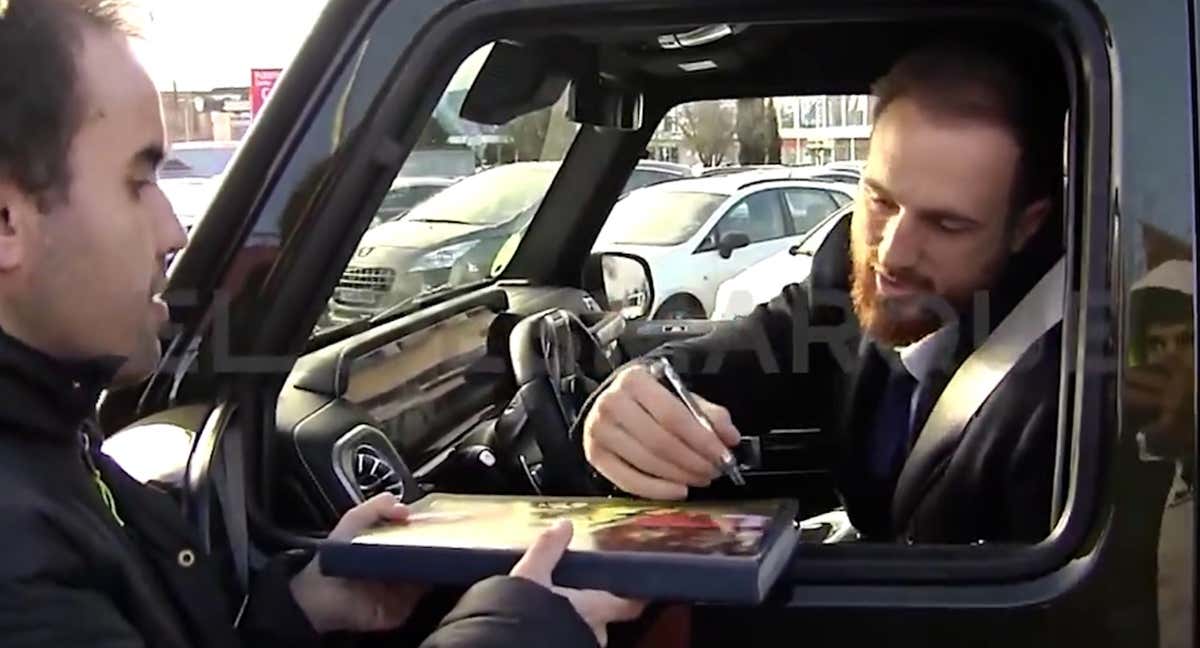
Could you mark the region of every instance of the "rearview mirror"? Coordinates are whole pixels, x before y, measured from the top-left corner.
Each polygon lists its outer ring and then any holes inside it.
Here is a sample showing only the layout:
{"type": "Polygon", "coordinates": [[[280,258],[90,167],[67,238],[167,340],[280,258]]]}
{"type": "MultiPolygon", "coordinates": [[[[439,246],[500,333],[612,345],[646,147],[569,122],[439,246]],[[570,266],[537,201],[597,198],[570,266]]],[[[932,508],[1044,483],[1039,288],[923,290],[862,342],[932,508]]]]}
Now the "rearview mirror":
{"type": "Polygon", "coordinates": [[[625,131],[639,131],[643,124],[643,114],[644,96],[640,92],[619,88],[608,84],[597,74],[572,81],[570,88],[567,116],[572,122],[601,128],[625,131]]]}
{"type": "Polygon", "coordinates": [[[632,131],[640,130],[643,124],[644,94],[621,86],[601,73],[596,48],[569,38],[549,38],[523,42],[501,41],[494,44],[463,100],[459,116],[476,123],[502,125],[516,118],[554,105],[569,86],[567,116],[573,122],[598,128],[632,131]]]}
{"type": "Polygon", "coordinates": [[[495,43],[463,100],[460,115],[465,119],[481,124],[502,125],[520,116],[555,105],[567,87],[570,78],[564,71],[553,67],[554,57],[549,55],[545,45],[503,41],[495,43]]]}
{"type": "Polygon", "coordinates": [[[647,316],[654,301],[653,285],[649,265],[643,258],[630,254],[608,252],[590,255],[584,267],[583,287],[597,299],[605,310],[620,312],[625,319],[632,320],[647,316]]]}
{"type": "Polygon", "coordinates": [[[718,247],[719,253],[722,258],[726,259],[730,258],[735,250],[746,247],[751,243],[748,235],[742,232],[733,231],[723,234],[719,240],[718,247]]]}

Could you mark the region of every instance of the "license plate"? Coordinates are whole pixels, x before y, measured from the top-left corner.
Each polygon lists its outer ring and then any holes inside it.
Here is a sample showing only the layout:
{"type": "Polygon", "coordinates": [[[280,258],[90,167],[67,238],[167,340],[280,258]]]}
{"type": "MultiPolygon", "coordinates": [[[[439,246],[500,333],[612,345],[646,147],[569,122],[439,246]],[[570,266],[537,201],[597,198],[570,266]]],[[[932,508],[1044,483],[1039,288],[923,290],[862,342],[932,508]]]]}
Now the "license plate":
{"type": "Polygon", "coordinates": [[[342,288],[337,290],[336,296],[338,301],[348,304],[355,305],[375,305],[378,299],[378,294],[372,291],[356,289],[350,289],[342,288]]]}

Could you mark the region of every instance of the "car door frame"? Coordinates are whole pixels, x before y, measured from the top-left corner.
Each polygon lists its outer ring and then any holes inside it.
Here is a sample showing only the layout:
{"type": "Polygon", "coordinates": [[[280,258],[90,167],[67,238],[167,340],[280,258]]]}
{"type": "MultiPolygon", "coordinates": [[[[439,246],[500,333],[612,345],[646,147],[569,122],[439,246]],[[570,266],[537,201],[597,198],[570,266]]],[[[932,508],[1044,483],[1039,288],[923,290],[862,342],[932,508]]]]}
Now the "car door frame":
{"type": "MultiPolygon", "coordinates": [[[[309,333],[296,322],[315,321],[321,301],[312,299],[313,292],[328,294],[374,208],[415,139],[415,129],[404,126],[431,110],[420,89],[448,81],[447,61],[458,62],[471,43],[458,38],[470,27],[515,16],[527,21],[542,9],[604,11],[599,3],[575,0],[473,2],[454,6],[449,0],[408,0],[403,10],[411,37],[391,40],[400,43],[386,89],[367,98],[374,114],[330,156],[297,160],[297,132],[313,117],[273,99],[264,114],[276,116],[257,131],[230,171],[246,173],[240,191],[221,191],[212,208],[228,210],[220,221],[206,221],[197,235],[212,242],[222,235],[218,222],[236,224],[243,240],[258,213],[269,201],[277,207],[295,196],[304,199],[304,231],[297,224],[283,233],[289,248],[270,264],[261,284],[269,298],[258,304],[226,305],[227,345],[236,336],[229,361],[242,369],[213,372],[219,382],[236,377],[267,387],[280,379],[309,333]],[[310,182],[284,178],[298,164],[310,182]],[[249,171],[256,159],[269,162],[259,174],[249,171]],[[289,125],[284,117],[290,109],[301,119],[289,125]],[[238,193],[248,210],[237,215],[238,193]],[[288,145],[271,154],[271,143],[288,145]]],[[[929,561],[946,557],[946,550],[935,547],[878,548],[840,556],[799,555],[788,578],[793,585],[789,606],[930,606],[941,607],[1030,605],[1053,599],[1078,586],[1095,564],[1095,552],[1075,557],[1089,530],[1097,501],[1084,496],[1046,543],[1017,551],[984,546],[945,571],[929,572],[929,561]],[[955,584],[971,583],[976,597],[968,602],[955,584]]],[[[1066,13],[1072,35],[1086,45],[1083,72],[1094,91],[1079,100],[1087,103],[1088,127],[1071,146],[1072,162],[1087,158],[1089,176],[1070,198],[1087,215],[1108,204],[1110,175],[1107,139],[1111,117],[1109,61],[1098,19],[1073,1],[1045,0],[1066,13]]],[[[571,150],[585,143],[604,156],[589,161],[569,152],[563,166],[573,174],[596,173],[630,162],[636,153],[634,140],[584,131],[571,150]]],[[[216,248],[181,254],[172,284],[198,283],[201,271],[223,268],[209,283],[214,287],[225,277],[237,245],[215,244],[216,248]]],[[[678,0],[663,10],[698,19],[751,19],[773,15],[776,2],[756,2],[735,8],[704,2],[689,10],[678,0]]],[[[1097,376],[1084,378],[1088,385],[1073,403],[1075,430],[1106,429],[1097,376]]],[[[1102,262],[1084,267],[1085,323],[1069,322],[1084,334],[1104,333],[1109,307],[1087,302],[1087,289],[1106,285],[1102,262]],[[1100,325],[1086,327],[1094,315],[1100,325]]],[[[222,326],[217,298],[201,294],[198,314],[191,314],[192,334],[175,338],[167,358],[185,357],[200,327],[222,326]]],[[[1086,485],[1095,483],[1102,450],[1100,434],[1085,434],[1073,463],[1076,480],[1086,485]]],[[[308,107],[326,99],[328,86],[314,96],[302,81],[306,74],[288,71],[275,92],[308,107]]],[[[575,239],[568,238],[557,256],[525,267],[549,271],[537,276],[550,279],[567,277],[575,239]]],[[[359,16],[333,2],[322,17],[346,22],[342,33],[373,19],[371,11],[398,7],[379,0],[359,16]]],[[[1104,260],[1113,235],[1105,228],[1086,224],[1082,244],[1089,259],[1104,260]]],[[[524,241],[513,262],[528,258],[553,230],[540,230],[524,241]]],[[[557,178],[541,208],[548,209],[572,187],[557,178]]],[[[309,74],[329,86],[344,69],[324,65],[325,74],[309,74]]],[[[359,40],[348,39],[328,49],[340,56],[354,51],[359,40]]],[[[589,193],[617,194],[613,181],[605,180],[590,188],[589,193]]],[[[622,4],[609,7],[610,15],[641,16],[640,12],[622,4]]],[[[603,218],[596,218],[575,237],[594,237],[603,218]]],[[[313,58],[324,50],[318,45],[309,45],[302,57],[313,58]]],[[[330,34],[314,34],[313,43],[330,34]]],[[[194,364],[186,358],[182,372],[194,364]]]]}

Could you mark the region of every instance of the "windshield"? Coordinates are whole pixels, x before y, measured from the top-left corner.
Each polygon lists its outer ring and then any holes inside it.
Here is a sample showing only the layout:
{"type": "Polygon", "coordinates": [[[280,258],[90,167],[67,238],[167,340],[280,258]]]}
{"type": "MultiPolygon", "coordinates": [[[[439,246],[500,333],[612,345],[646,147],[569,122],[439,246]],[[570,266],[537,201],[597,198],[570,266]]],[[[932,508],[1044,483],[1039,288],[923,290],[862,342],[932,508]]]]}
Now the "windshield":
{"type": "Polygon", "coordinates": [[[681,244],[693,236],[707,221],[717,207],[727,199],[728,195],[704,192],[693,192],[651,190],[634,192],[616,204],[601,235],[601,240],[613,244],[665,246],[681,244]]]}
{"type": "Polygon", "coordinates": [[[429,117],[417,145],[397,171],[390,190],[377,207],[371,232],[363,237],[333,291],[315,332],[319,334],[353,323],[380,317],[387,319],[468,286],[476,286],[500,276],[514,254],[580,128],[567,117],[570,96],[565,90],[554,104],[519,116],[504,124],[477,123],[463,117],[463,104],[493,46],[487,45],[464,60],[429,117]]]}
{"type": "Polygon", "coordinates": [[[558,164],[516,163],[494,168],[465,179],[433,196],[410,210],[404,220],[419,222],[448,222],[484,226],[501,224],[536,206],[544,196],[558,168],[558,164]]]}

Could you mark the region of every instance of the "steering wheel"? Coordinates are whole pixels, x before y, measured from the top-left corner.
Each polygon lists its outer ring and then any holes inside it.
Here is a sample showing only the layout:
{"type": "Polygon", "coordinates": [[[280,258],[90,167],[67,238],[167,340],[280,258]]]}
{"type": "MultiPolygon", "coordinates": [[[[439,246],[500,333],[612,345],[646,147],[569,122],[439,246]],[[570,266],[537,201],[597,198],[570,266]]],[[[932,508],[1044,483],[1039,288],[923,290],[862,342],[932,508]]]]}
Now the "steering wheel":
{"type": "Polygon", "coordinates": [[[510,359],[517,392],[497,422],[495,430],[499,448],[525,474],[533,491],[543,494],[585,495],[598,493],[580,444],[569,437],[588,397],[614,369],[604,344],[578,316],[566,310],[552,309],[525,318],[512,329],[509,340],[510,359]]]}

